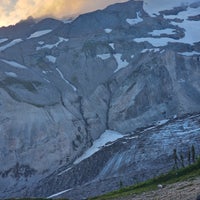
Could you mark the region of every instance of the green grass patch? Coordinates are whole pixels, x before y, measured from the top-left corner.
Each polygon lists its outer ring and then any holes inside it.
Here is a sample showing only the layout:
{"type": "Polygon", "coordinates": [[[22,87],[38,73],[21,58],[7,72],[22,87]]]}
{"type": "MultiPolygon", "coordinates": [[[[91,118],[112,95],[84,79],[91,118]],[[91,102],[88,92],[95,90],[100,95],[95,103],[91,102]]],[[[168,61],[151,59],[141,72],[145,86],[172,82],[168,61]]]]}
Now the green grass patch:
{"type": "Polygon", "coordinates": [[[141,194],[141,193],[150,191],[155,190],[157,189],[157,185],[160,184],[165,185],[174,183],[187,180],[191,180],[199,176],[200,176],[200,158],[193,164],[192,164],[189,166],[177,170],[173,170],[166,174],[161,175],[152,179],[146,181],[132,186],[122,188],[122,189],[112,192],[106,194],[98,197],[91,198],[91,200],[101,200],[112,199],[120,197],[132,195],[137,194],[141,194]]]}

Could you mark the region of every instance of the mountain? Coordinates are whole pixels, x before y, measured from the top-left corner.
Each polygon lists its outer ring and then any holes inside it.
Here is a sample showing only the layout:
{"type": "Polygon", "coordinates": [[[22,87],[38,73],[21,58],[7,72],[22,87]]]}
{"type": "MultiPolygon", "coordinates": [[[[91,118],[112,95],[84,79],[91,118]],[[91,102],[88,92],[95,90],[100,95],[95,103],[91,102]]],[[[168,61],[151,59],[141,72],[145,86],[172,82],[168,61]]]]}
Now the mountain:
{"type": "Polygon", "coordinates": [[[97,195],[118,188],[120,180],[127,185],[142,181],[169,170],[173,167],[173,148],[187,161],[188,147],[195,146],[196,154],[200,153],[199,145],[200,79],[200,39],[199,34],[200,16],[200,2],[196,0],[186,4],[172,5],[165,10],[156,8],[155,14],[150,13],[146,2],[132,0],[124,3],[111,5],[105,9],[81,15],[71,22],[67,23],[49,18],[38,22],[31,20],[9,27],[0,28],[0,172],[0,198],[7,198],[27,196],[58,197],[62,196],[74,199],[97,195]]]}

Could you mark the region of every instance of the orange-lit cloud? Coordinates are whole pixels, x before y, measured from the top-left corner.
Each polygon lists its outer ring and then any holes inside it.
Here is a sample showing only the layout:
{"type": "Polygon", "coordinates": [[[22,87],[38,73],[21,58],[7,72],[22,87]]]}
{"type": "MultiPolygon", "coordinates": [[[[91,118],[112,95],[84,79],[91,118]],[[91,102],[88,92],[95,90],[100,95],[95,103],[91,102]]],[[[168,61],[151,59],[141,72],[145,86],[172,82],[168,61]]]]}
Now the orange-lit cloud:
{"type": "Polygon", "coordinates": [[[118,2],[124,2],[128,0],[0,0],[1,1],[0,6],[0,26],[7,26],[11,24],[14,24],[23,19],[25,19],[30,16],[37,18],[49,17],[60,18],[66,17],[91,11],[98,9],[101,9],[105,7],[110,4],[118,2]]]}

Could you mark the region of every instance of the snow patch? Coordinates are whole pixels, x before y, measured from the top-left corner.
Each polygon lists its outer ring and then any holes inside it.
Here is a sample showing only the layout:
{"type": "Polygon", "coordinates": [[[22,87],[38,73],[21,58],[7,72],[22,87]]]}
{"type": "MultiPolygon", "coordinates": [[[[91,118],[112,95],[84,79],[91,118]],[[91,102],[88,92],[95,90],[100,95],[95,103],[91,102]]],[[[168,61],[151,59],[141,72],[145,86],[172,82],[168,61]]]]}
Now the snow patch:
{"type": "Polygon", "coordinates": [[[130,140],[139,138],[139,136],[129,136],[125,139],[130,140]]]}
{"type": "Polygon", "coordinates": [[[48,49],[52,49],[55,45],[56,44],[47,44],[45,45],[40,47],[36,47],[36,51],[38,51],[42,49],[46,49],[44,48],[48,49]]]}
{"type": "Polygon", "coordinates": [[[48,56],[45,56],[48,61],[54,63],[56,62],[56,57],[55,57],[51,55],[46,55],[48,56]]]}
{"type": "Polygon", "coordinates": [[[161,50],[158,48],[153,48],[149,49],[144,49],[140,52],[142,53],[151,52],[159,52],[161,50]]]}
{"type": "Polygon", "coordinates": [[[191,130],[187,130],[184,132],[185,131],[176,132],[177,135],[181,135],[190,134],[196,132],[200,130],[200,128],[196,128],[198,129],[191,130]]]}
{"type": "Polygon", "coordinates": [[[66,42],[70,41],[69,40],[68,38],[59,37],[59,43],[66,42]]]}
{"type": "Polygon", "coordinates": [[[2,43],[8,40],[7,38],[2,38],[1,40],[0,38],[0,43],[2,43]]]}
{"type": "MultiPolygon", "coordinates": [[[[165,20],[166,19],[173,20],[177,18],[183,21],[179,22],[172,21],[170,22],[172,25],[177,26],[184,30],[184,35],[182,38],[178,39],[168,38],[169,37],[153,38],[149,37],[143,38],[138,38],[134,39],[134,41],[139,42],[148,42],[154,46],[154,47],[165,46],[170,42],[173,43],[181,43],[190,44],[190,45],[195,43],[200,42],[199,31],[200,31],[199,26],[200,28],[200,21],[197,21],[189,20],[189,17],[199,15],[200,11],[200,7],[195,8],[187,7],[187,10],[180,12],[176,15],[164,15],[165,20]]],[[[165,7],[164,11],[165,10],[169,10],[175,7],[171,5],[179,5],[182,3],[187,3],[187,1],[183,0],[172,1],[164,0],[164,2],[159,0],[148,0],[150,1],[146,2],[151,7],[152,5],[152,10],[153,14],[154,6],[159,9],[160,12],[163,9],[160,9],[165,7]],[[168,6],[170,7],[167,9],[167,5],[168,6]],[[157,3],[154,5],[155,1],[157,3]],[[162,3],[163,7],[161,5],[162,3]]],[[[155,30],[149,33],[153,36],[161,36],[161,34],[166,34],[171,35],[175,33],[175,29],[174,29],[166,28],[168,29],[156,30],[155,30]]],[[[196,0],[191,0],[190,3],[194,2],[196,0]]],[[[145,7],[145,2],[144,5],[145,7]]]]}
{"type": "Polygon", "coordinates": [[[97,56],[97,57],[103,59],[101,60],[105,60],[109,58],[110,58],[110,54],[100,54],[98,55],[97,56]]]}
{"type": "Polygon", "coordinates": [[[200,52],[193,51],[191,52],[187,52],[177,53],[184,56],[188,56],[189,58],[189,56],[200,55],[200,52]]]}
{"type": "Polygon", "coordinates": [[[104,29],[105,33],[109,34],[110,32],[111,34],[112,30],[113,29],[108,28],[104,29]]]}
{"type": "Polygon", "coordinates": [[[109,43],[109,46],[114,50],[115,50],[114,45],[114,43],[109,43]]]}
{"type": "Polygon", "coordinates": [[[196,0],[177,0],[173,1],[167,0],[144,0],[143,7],[143,8],[151,17],[155,17],[154,16],[159,14],[160,11],[169,10],[182,5],[184,4],[187,5],[188,3],[192,3],[198,1],[196,0]]]}
{"type": "Polygon", "coordinates": [[[132,41],[139,43],[144,42],[149,42],[149,43],[153,45],[151,46],[158,47],[165,46],[170,42],[177,42],[179,41],[171,38],[164,37],[160,38],[154,38],[148,37],[146,38],[136,38],[132,41]]]}
{"type": "Polygon", "coordinates": [[[48,74],[46,73],[48,72],[43,70],[42,73],[44,74],[48,74]]]}
{"type": "Polygon", "coordinates": [[[6,49],[15,45],[18,43],[22,42],[24,40],[20,39],[16,39],[14,40],[13,40],[7,44],[5,45],[0,47],[0,52],[5,50],[6,49]]]}
{"type": "Polygon", "coordinates": [[[12,77],[16,78],[17,76],[17,74],[13,72],[5,72],[6,75],[12,77]]]}
{"type": "Polygon", "coordinates": [[[196,21],[188,20],[188,19],[190,16],[199,15],[200,11],[200,7],[196,8],[192,8],[188,7],[186,11],[179,12],[178,15],[172,15],[164,16],[166,20],[167,19],[173,19],[178,18],[184,21],[180,22],[182,23],[175,22],[171,22],[172,25],[179,26],[179,27],[184,29],[185,31],[185,36],[178,41],[181,42],[190,44],[195,43],[200,41],[199,33],[200,29],[199,30],[200,25],[200,21],[196,21]]]}
{"type": "Polygon", "coordinates": [[[116,70],[113,72],[116,72],[123,68],[127,67],[129,63],[125,60],[122,60],[122,54],[117,53],[117,54],[112,55],[115,57],[117,64],[118,65],[116,70]]]}
{"type": "Polygon", "coordinates": [[[75,160],[74,164],[77,164],[93,155],[93,154],[97,152],[101,149],[107,144],[105,143],[112,142],[113,142],[120,138],[124,137],[123,136],[122,134],[115,131],[110,130],[106,130],[100,137],[99,139],[95,140],[93,144],[82,156],[75,160]]]}
{"type": "Polygon", "coordinates": [[[140,52],[143,53],[149,52],[149,49],[144,49],[140,52]]]}
{"type": "Polygon", "coordinates": [[[60,76],[66,83],[72,87],[74,91],[77,91],[77,88],[73,85],[67,80],[65,79],[61,71],[57,68],[56,69],[60,76]]]}
{"type": "Polygon", "coordinates": [[[59,44],[63,42],[68,42],[69,40],[69,39],[61,37],[59,37],[59,41],[57,43],[53,44],[48,44],[44,45],[41,47],[37,47],[36,49],[37,51],[43,49],[48,48],[46,49],[51,49],[55,47],[58,47],[59,44]]]}
{"type": "Polygon", "coordinates": [[[75,19],[76,18],[71,18],[73,19],[62,19],[61,21],[66,24],[72,23],[75,19]]]}
{"type": "Polygon", "coordinates": [[[167,28],[166,29],[158,30],[152,30],[154,31],[147,33],[153,36],[161,36],[163,34],[171,35],[175,34],[176,30],[175,29],[167,28]]]}
{"type": "Polygon", "coordinates": [[[178,42],[189,44],[193,44],[200,41],[199,33],[200,29],[199,26],[200,28],[200,21],[195,21],[185,20],[181,23],[172,22],[171,24],[179,26],[179,27],[184,29],[185,31],[185,36],[177,41],[178,42]]]}
{"type": "Polygon", "coordinates": [[[173,20],[179,18],[177,19],[188,20],[189,17],[199,15],[200,11],[200,7],[195,8],[187,7],[187,9],[178,13],[177,15],[164,15],[164,18],[167,19],[171,19],[173,20]]]}
{"type": "Polygon", "coordinates": [[[72,169],[72,167],[70,167],[65,170],[59,173],[58,176],[59,176],[72,169]]]}
{"type": "Polygon", "coordinates": [[[158,126],[166,124],[169,120],[170,119],[166,119],[159,121],[155,124],[158,125],[160,125],[158,126]]]}
{"type": "Polygon", "coordinates": [[[174,114],[173,119],[177,119],[177,115],[175,115],[174,114]]]}
{"type": "Polygon", "coordinates": [[[137,14],[137,18],[132,18],[134,19],[127,18],[126,21],[128,24],[132,26],[137,24],[143,21],[143,20],[140,16],[140,12],[135,13],[137,14]]]}
{"type": "Polygon", "coordinates": [[[72,190],[72,188],[65,190],[52,195],[46,198],[49,199],[54,198],[60,195],[72,190]]]}
{"type": "Polygon", "coordinates": [[[14,61],[10,61],[2,59],[0,59],[0,60],[9,65],[13,67],[23,69],[27,69],[27,67],[18,63],[14,61]]]}
{"type": "Polygon", "coordinates": [[[160,55],[161,54],[165,52],[165,49],[164,49],[160,51],[160,55]]]}
{"type": "Polygon", "coordinates": [[[32,33],[27,39],[35,38],[40,37],[49,33],[53,30],[51,29],[47,29],[49,30],[43,30],[32,33]]]}
{"type": "Polygon", "coordinates": [[[45,78],[44,78],[45,81],[49,83],[51,82],[47,79],[45,78]]]}
{"type": "Polygon", "coordinates": [[[39,41],[38,43],[39,45],[43,45],[44,43],[44,41],[39,41]]]}

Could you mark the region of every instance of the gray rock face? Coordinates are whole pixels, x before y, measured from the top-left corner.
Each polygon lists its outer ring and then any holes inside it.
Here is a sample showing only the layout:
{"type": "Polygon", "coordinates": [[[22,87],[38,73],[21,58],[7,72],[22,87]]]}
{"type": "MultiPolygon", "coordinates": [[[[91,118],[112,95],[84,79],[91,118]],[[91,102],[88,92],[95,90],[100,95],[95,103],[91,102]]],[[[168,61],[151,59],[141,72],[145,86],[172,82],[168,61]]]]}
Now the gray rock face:
{"type": "Polygon", "coordinates": [[[115,142],[107,145],[95,154],[78,164],[73,166],[62,172],[56,173],[44,180],[32,191],[34,195],[41,196],[50,196],[61,191],[70,190],[54,196],[58,198],[83,199],[85,197],[90,197],[102,194],[109,191],[120,188],[120,181],[124,186],[127,185],[134,184],[164,173],[174,168],[185,166],[193,162],[192,159],[188,161],[188,152],[192,150],[192,145],[194,146],[197,156],[200,152],[199,145],[200,139],[199,134],[200,128],[199,124],[200,114],[188,116],[167,121],[164,125],[155,125],[138,131],[115,142]],[[175,149],[178,157],[177,165],[176,163],[173,154],[175,149]],[[182,155],[183,160],[179,159],[182,155]]]}
{"type": "Polygon", "coordinates": [[[144,62],[135,65],[128,73],[125,80],[116,85],[113,89],[113,96],[111,104],[109,123],[112,130],[116,128],[121,132],[129,132],[139,127],[150,125],[152,122],[160,119],[169,118],[176,114],[181,115],[190,112],[196,112],[199,108],[199,87],[195,87],[197,79],[200,75],[198,70],[199,63],[195,61],[188,62],[188,59],[178,56],[173,52],[166,52],[158,58],[156,54],[150,54],[149,56],[140,58],[144,62]],[[197,77],[191,78],[194,67],[197,71],[195,73],[197,77]]]}
{"type": "MultiPolygon", "coordinates": [[[[200,51],[200,39],[193,37],[189,37],[183,22],[199,23],[198,15],[188,15],[185,21],[178,14],[191,9],[199,9],[199,3],[160,12],[158,16],[151,17],[143,10],[143,1],[130,1],[125,3],[110,6],[104,10],[82,15],[69,24],[65,24],[57,20],[47,19],[37,23],[30,19],[13,27],[0,28],[0,172],[0,198],[20,196],[46,196],[72,187],[74,190],[68,194],[74,198],[73,192],[78,190],[84,184],[90,185],[95,179],[95,184],[99,184],[103,191],[94,191],[90,196],[117,188],[119,177],[130,177],[123,169],[137,172],[141,175],[143,162],[146,163],[145,174],[139,181],[149,178],[148,169],[153,171],[152,176],[158,172],[166,172],[172,165],[161,164],[170,160],[171,148],[168,144],[160,155],[160,159],[156,160],[155,156],[161,149],[154,145],[164,136],[163,141],[176,146],[182,136],[180,126],[174,134],[174,139],[170,139],[172,130],[175,126],[165,128],[168,132],[157,140],[154,133],[137,132],[138,139],[129,141],[126,137],[119,142],[99,152],[79,165],[73,166],[73,162],[84,153],[103,132],[108,129],[117,131],[125,135],[134,133],[140,128],[150,126],[157,121],[167,119],[173,119],[175,115],[180,117],[186,114],[200,112],[200,63],[199,59],[200,51]],[[72,170],[61,178],[57,178],[60,170],[74,166],[72,170]],[[111,188],[105,189],[98,180],[111,184],[111,188]],[[157,148],[152,154],[140,147],[146,146],[151,150],[157,148]],[[136,157],[130,157],[137,149],[141,149],[136,157]],[[82,169],[86,167],[90,170],[86,174],[82,169]],[[41,187],[40,192],[35,193],[38,185],[41,187]],[[143,157],[137,166],[138,157],[143,157]],[[172,19],[171,15],[177,15],[176,19],[172,19]],[[126,157],[127,162],[120,159],[126,157]],[[14,33],[19,29],[18,35],[14,33]],[[155,161],[154,166],[150,160],[155,161]],[[96,164],[92,167],[93,160],[96,164]]],[[[180,148],[185,151],[180,145],[189,145],[189,140],[196,144],[199,140],[197,132],[191,135],[192,126],[197,127],[196,122],[191,122],[190,130],[184,132],[183,142],[179,144],[180,148]]],[[[137,182],[130,179],[123,179],[123,183],[130,184],[137,182]]],[[[159,129],[155,129],[159,136],[163,134],[159,129]]],[[[82,191],[87,192],[86,187],[82,191]]]]}

